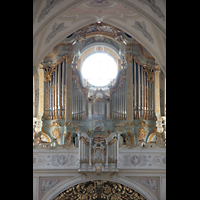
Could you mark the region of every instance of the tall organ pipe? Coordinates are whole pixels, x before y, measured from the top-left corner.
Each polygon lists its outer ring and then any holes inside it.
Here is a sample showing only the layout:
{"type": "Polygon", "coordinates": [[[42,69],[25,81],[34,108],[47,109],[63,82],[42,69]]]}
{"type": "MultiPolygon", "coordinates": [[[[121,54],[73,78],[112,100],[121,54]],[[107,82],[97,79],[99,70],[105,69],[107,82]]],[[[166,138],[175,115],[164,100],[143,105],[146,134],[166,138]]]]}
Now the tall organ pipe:
{"type": "MultiPolygon", "coordinates": [[[[127,97],[126,93],[124,93],[125,95],[125,118],[126,120],[127,110],[127,97]]],[[[126,80],[125,82],[125,91],[123,92],[126,92],[127,84],[126,80]]]]}
{"type": "Polygon", "coordinates": [[[123,119],[123,97],[124,99],[123,94],[123,83],[122,81],[121,90],[121,95],[120,93],[121,97],[121,119],[123,119]]]}
{"type": "Polygon", "coordinates": [[[144,91],[143,86],[144,86],[143,82],[144,72],[142,69],[142,66],[141,68],[141,75],[142,73],[141,80],[142,85],[141,83],[142,87],[142,97],[141,108],[141,112],[142,118],[141,116],[142,120],[144,116],[144,91]]]}
{"type": "Polygon", "coordinates": [[[60,116],[60,91],[61,77],[61,64],[59,64],[58,67],[58,114],[57,118],[61,117],[60,116]]]}
{"type": "Polygon", "coordinates": [[[137,62],[133,61],[134,65],[134,118],[136,118],[136,63],[137,62]]]}
{"type": "Polygon", "coordinates": [[[64,61],[62,64],[62,118],[64,118],[64,107],[65,109],[64,102],[64,61]]]}
{"type": "Polygon", "coordinates": [[[57,119],[57,68],[56,66],[55,75],[55,119],[57,119]]]}
{"type": "Polygon", "coordinates": [[[141,100],[140,97],[141,99],[140,86],[140,66],[141,65],[137,64],[138,68],[138,118],[140,118],[140,114],[141,104],[141,100]]]}
{"type": "Polygon", "coordinates": [[[55,70],[53,73],[53,77],[52,86],[53,84],[52,91],[52,101],[53,115],[53,119],[55,119],[55,70]]]}
{"type": "Polygon", "coordinates": [[[121,119],[124,119],[124,81],[123,81],[122,85],[121,89],[122,88],[121,94],[122,98],[122,103],[121,101],[122,105],[122,110],[121,117],[122,115],[121,119]]]}
{"type": "Polygon", "coordinates": [[[144,72],[144,119],[146,119],[146,75],[144,72]]]}
{"type": "MultiPolygon", "coordinates": [[[[72,119],[74,119],[74,92],[72,92],[72,119]]],[[[74,91],[74,78],[72,81],[72,91],[74,91]]]]}
{"type": "Polygon", "coordinates": [[[149,119],[149,82],[147,80],[147,119],[149,119]]]}

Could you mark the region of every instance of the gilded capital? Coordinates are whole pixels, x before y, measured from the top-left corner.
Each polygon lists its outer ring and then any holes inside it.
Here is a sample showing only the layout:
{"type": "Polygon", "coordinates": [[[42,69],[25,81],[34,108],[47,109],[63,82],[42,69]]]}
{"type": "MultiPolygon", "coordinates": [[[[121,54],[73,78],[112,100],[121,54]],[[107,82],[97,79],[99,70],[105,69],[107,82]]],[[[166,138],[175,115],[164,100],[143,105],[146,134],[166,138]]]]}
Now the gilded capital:
{"type": "Polygon", "coordinates": [[[66,62],[67,64],[71,64],[73,60],[74,56],[74,54],[70,54],[66,55],[66,62]]]}
{"type": "Polygon", "coordinates": [[[130,53],[126,53],[126,58],[127,64],[131,64],[132,63],[133,55],[130,55],[130,53]]]}
{"type": "Polygon", "coordinates": [[[41,64],[40,63],[38,69],[43,69],[43,65],[41,64]]]}
{"type": "Polygon", "coordinates": [[[156,71],[160,71],[160,66],[157,64],[155,67],[155,69],[156,71]]]}

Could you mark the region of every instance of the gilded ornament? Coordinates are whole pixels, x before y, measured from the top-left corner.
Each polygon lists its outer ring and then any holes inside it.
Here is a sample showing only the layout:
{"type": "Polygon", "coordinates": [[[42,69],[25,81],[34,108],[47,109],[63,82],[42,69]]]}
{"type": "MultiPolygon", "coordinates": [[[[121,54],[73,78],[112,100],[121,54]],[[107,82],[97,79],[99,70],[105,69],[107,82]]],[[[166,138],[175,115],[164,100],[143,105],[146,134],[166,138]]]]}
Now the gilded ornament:
{"type": "Polygon", "coordinates": [[[144,138],[146,135],[147,131],[144,131],[144,128],[140,128],[138,134],[138,139],[140,140],[144,140],[144,138]]]}
{"type": "Polygon", "coordinates": [[[74,54],[69,54],[65,56],[66,60],[67,65],[68,64],[71,64],[74,58],[74,54]]]}
{"type": "MultiPolygon", "coordinates": [[[[73,199],[87,200],[104,199],[111,200],[134,199],[141,200],[145,200],[145,198],[137,192],[130,188],[124,185],[117,183],[116,183],[109,181],[89,181],[87,182],[78,184],[64,191],[54,198],[54,200],[73,199]]],[[[86,173],[80,172],[78,173],[81,174],[85,176],[86,179],[88,177],[86,173]]],[[[118,173],[114,172],[109,177],[114,177],[112,176],[118,173]]],[[[99,170],[96,166],[96,171],[101,171],[101,167],[99,170]]]]}
{"type": "Polygon", "coordinates": [[[71,122],[65,122],[64,125],[68,126],[70,123],[71,122]]]}
{"type": "Polygon", "coordinates": [[[59,128],[55,128],[53,132],[52,130],[53,137],[54,136],[57,140],[60,139],[60,135],[61,135],[59,128]]]}
{"type": "Polygon", "coordinates": [[[82,140],[84,144],[88,146],[89,146],[89,144],[83,136],[80,138],[81,142],[82,140]]]}
{"type": "Polygon", "coordinates": [[[108,145],[112,145],[116,140],[117,142],[117,138],[115,136],[109,143],[108,145]]]}
{"type": "Polygon", "coordinates": [[[117,126],[117,131],[121,132],[122,130],[123,132],[123,125],[122,125],[118,127],[117,126]]]}
{"type": "Polygon", "coordinates": [[[65,144],[67,144],[71,143],[71,138],[72,132],[70,131],[69,130],[65,140],[65,144]]]}
{"type": "Polygon", "coordinates": [[[129,130],[127,131],[128,141],[132,146],[133,144],[133,139],[131,134],[129,130]]]}
{"type": "Polygon", "coordinates": [[[151,126],[152,125],[147,125],[145,121],[144,120],[142,121],[141,122],[139,126],[146,127],[150,128],[151,126]]]}
{"type": "Polygon", "coordinates": [[[127,63],[127,64],[131,64],[133,59],[133,55],[130,55],[130,53],[126,53],[126,57],[125,55],[127,63]]]}
{"type": "Polygon", "coordinates": [[[154,81],[154,79],[153,68],[149,68],[145,65],[143,65],[143,67],[144,69],[142,70],[146,72],[148,77],[147,80],[148,82],[153,83],[154,81]]]}
{"type": "Polygon", "coordinates": [[[49,128],[51,128],[55,126],[59,126],[58,127],[60,126],[57,121],[53,121],[53,125],[49,125],[49,128]]]}
{"type": "Polygon", "coordinates": [[[108,131],[105,131],[105,137],[108,138],[109,136],[109,135],[108,131]]]}

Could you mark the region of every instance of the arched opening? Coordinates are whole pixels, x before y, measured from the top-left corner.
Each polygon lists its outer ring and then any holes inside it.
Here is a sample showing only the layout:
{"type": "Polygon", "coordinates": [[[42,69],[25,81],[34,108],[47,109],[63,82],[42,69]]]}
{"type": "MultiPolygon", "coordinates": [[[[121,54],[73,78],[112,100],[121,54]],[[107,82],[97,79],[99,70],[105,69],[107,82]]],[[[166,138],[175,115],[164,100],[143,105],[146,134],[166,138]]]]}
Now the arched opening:
{"type": "Polygon", "coordinates": [[[114,58],[107,54],[108,53],[103,53],[97,52],[99,53],[94,53],[88,56],[84,61],[82,67],[82,72],[83,78],[87,80],[92,86],[97,87],[102,87],[107,85],[116,78],[117,74],[117,64],[114,59],[114,58]]]}
{"type": "Polygon", "coordinates": [[[119,183],[117,183],[109,181],[95,180],[97,181],[90,181],[78,184],[70,188],[65,190],[58,195],[58,196],[54,198],[54,200],[69,199],[67,200],[74,199],[78,199],[87,200],[92,199],[101,200],[106,199],[113,200],[126,199],[130,199],[145,200],[145,198],[140,194],[133,189],[119,183]]]}

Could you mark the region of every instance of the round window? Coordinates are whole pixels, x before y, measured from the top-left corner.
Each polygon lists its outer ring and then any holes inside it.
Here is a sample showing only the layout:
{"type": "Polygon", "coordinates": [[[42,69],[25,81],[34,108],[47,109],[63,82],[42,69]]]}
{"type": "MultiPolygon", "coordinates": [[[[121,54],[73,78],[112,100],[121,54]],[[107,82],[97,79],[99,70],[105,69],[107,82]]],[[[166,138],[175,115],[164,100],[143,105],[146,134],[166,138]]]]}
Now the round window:
{"type": "Polygon", "coordinates": [[[92,86],[101,87],[108,85],[108,84],[116,78],[117,74],[117,64],[113,57],[105,53],[96,53],[92,54],[85,59],[82,66],[82,72],[83,78],[87,80],[92,86]]]}

